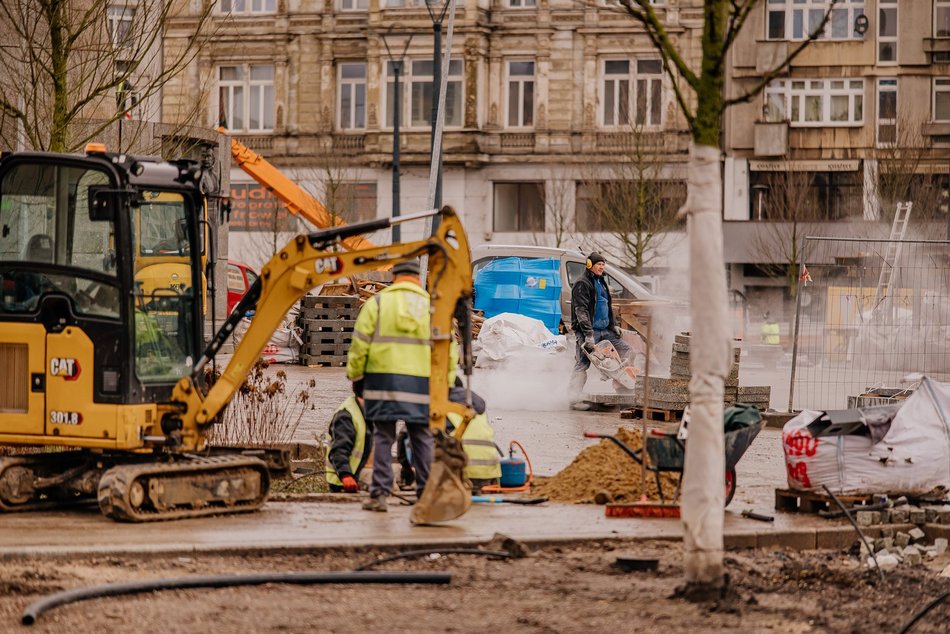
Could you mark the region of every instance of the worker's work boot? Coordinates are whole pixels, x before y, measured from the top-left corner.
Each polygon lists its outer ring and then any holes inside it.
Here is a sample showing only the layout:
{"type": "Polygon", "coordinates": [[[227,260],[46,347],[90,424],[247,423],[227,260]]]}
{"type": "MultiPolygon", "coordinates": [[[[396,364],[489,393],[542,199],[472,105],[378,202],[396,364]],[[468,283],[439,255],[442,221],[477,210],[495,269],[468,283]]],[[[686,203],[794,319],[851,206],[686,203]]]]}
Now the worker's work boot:
{"type": "Polygon", "coordinates": [[[589,402],[581,400],[570,403],[570,409],[576,411],[588,411],[591,409],[591,405],[589,402]]]}
{"type": "Polygon", "coordinates": [[[362,509],[365,510],[379,512],[388,512],[388,507],[385,496],[378,496],[374,497],[371,497],[364,501],[362,505],[362,509]]]}
{"type": "Polygon", "coordinates": [[[568,387],[568,393],[570,400],[570,409],[577,411],[587,411],[591,409],[590,404],[583,400],[583,389],[587,380],[587,375],[586,371],[579,371],[575,370],[572,374],[568,387]]]}

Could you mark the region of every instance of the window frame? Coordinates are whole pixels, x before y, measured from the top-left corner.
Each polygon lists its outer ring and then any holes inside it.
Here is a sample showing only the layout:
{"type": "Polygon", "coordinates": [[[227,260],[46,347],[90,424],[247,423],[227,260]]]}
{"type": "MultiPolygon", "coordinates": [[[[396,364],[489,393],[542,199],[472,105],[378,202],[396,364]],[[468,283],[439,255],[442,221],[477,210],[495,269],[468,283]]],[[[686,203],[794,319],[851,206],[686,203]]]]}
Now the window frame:
{"type": "Polygon", "coordinates": [[[950,78],[944,77],[934,77],[932,85],[932,122],[939,123],[950,122],[950,112],[948,112],[948,118],[937,119],[937,97],[939,92],[941,94],[946,93],[949,100],[950,98],[950,78]],[[938,90],[938,86],[944,86],[945,90],[938,90]]]}
{"type": "Polygon", "coordinates": [[[537,9],[537,0],[506,0],[506,8],[513,9],[521,10],[528,9],[537,9]]]}
{"type": "Polygon", "coordinates": [[[119,51],[132,49],[134,41],[134,32],[136,12],[136,7],[131,5],[119,4],[110,4],[107,8],[107,26],[110,40],[114,50],[119,51]],[[122,25],[125,25],[125,30],[120,40],[119,34],[122,25]]]}
{"type": "Polygon", "coordinates": [[[866,84],[864,78],[787,78],[774,80],[763,92],[763,110],[766,122],[787,122],[790,127],[803,128],[858,127],[865,125],[865,96],[866,84]],[[848,96],[848,120],[833,120],[833,107],[834,97],[848,96]],[[821,118],[813,121],[806,120],[808,109],[806,99],[820,96],[821,118]],[[781,118],[770,112],[770,105],[780,103],[776,100],[771,102],[770,97],[778,95],[782,98],[781,118]],[[858,103],[860,103],[861,117],[856,119],[855,115],[858,103]],[[833,87],[835,82],[841,82],[845,85],[840,88],[833,87]],[[796,100],[799,119],[792,117],[796,110],[796,100]],[[853,87],[853,83],[859,83],[861,87],[853,87]],[[800,82],[804,87],[796,87],[800,82]]]}
{"type": "Polygon", "coordinates": [[[899,132],[898,125],[898,95],[897,78],[878,78],[876,83],[877,85],[877,102],[875,132],[875,139],[877,147],[895,147],[897,143],[897,136],[899,132]],[[886,118],[882,117],[882,96],[889,93],[893,93],[894,97],[894,118],[886,118]],[[893,127],[893,141],[882,141],[882,136],[881,131],[884,126],[893,127]]]}
{"type": "Polygon", "coordinates": [[[277,0],[218,0],[216,13],[228,15],[250,15],[273,14],[277,12],[277,0]],[[224,4],[229,4],[231,8],[229,10],[224,8],[224,4]],[[234,5],[241,5],[241,9],[234,9],[234,5]],[[266,8],[268,4],[272,8],[266,8]],[[256,6],[261,8],[254,8],[256,6]]]}
{"type": "Polygon", "coordinates": [[[946,38],[950,37],[950,0],[935,0],[933,4],[933,37],[938,38],[946,38]],[[947,24],[947,28],[943,35],[939,34],[938,17],[941,9],[945,11],[945,17],[947,24]]]}
{"type": "Polygon", "coordinates": [[[338,6],[340,11],[348,13],[355,12],[367,12],[369,9],[369,0],[339,0],[338,6]],[[348,4],[352,6],[345,6],[348,4]]]}
{"type": "Polygon", "coordinates": [[[544,181],[492,181],[492,233],[544,233],[546,225],[546,217],[545,186],[544,181]],[[517,199],[513,219],[514,229],[499,228],[499,208],[498,204],[499,196],[498,190],[499,186],[517,186],[517,199]],[[530,205],[521,205],[522,193],[526,187],[532,187],[537,193],[540,216],[540,228],[532,228],[526,211],[530,210],[530,205]],[[527,223],[527,227],[521,228],[522,223],[527,223]],[[520,213],[525,209],[525,214],[520,213]]]}
{"type": "MultiPolygon", "coordinates": [[[[420,85],[424,95],[426,91],[432,91],[433,74],[416,74],[414,66],[416,62],[432,62],[432,57],[422,57],[418,58],[406,58],[403,62],[403,68],[401,73],[402,105],[400,129],[410,129],[421,130],[431,128],[431,108],[427,109],[424,123],[414,123],[413,118],[414,94],[413,87],[415,83],[420,85]]],[[[465,89],[465,67],[464,60],[453,57],[450,66],[455,66],[458,72],[454,74],[450,71],[447,84],[447,94],[453,83],[458,94],[457,113],[457,121],[450,121],[446,116],[445,129],[460,129],[464,127],[465,89]]],[[[384,120],[386,124],[383,129],[393,130],[389,108],[389,95],[394,86],[390,63],[386,63],[385,94],[381,95],[382,106],[385,110],[384,120]]]]}
{"type": "Polygon", "coordinates": [[[337,102],[336,106],[337,128],[340,132],[365,131],[366,127],[368,90],[367,81],[367,63],[356,61],[339,61],[337,65],[337,102]],[[347,86],[352,89],[351,100],[348,116],[348,120],[352,125],[344,124],[344,90],[347,86]],[[344,77],[344,67],[362,67],[362,77],[344,77]],[[362,122],[357,121],[360,115],[358,99],[359,87],[362,87],[362,122]]]}
{"type": "MultiPolygon", "coordinates": [[[[217,66],[218,112],[224,114],[228,132],[252,134],[274,133],[276,125],[276,64],[243,62],[238,64],[230,63],[222,63],[217,66]],[[233,98],[228,99],[229,108],[225,109],[221,96],[223,87],[242,88],[242,127],[234,127],[235,119],[233,115],[233,98]],[[240,68],[242,72],[241,80],[223,80],[221,76],[222,70],[227,68],[240,68]],[[269,68],[271,72],[271,79],[253,79],[251,75],[254,68],[269,68]],[[253,102],[256,98],[260,121],[258,127],[250,127],[253,102]],[[268,92],[270,96],[271,107],[269,113],[267,106],[268,92]]],[[[232,95],[234,90],[228,90],[232,95]]]]}
{"type": "Polygon", "coordinates": [[[764,31],[766,40],[775,41],[802,41],[810,37],[806,27],[806,19],[810,23],[811,17],[819,12],[819,23],[829,8],[833,13],[825,26],[824,32],[815,39],[819,41],[843,41],[860,40],[865,37],[856,33],[854,29],[855,20],[860,15],[865,15],[868,3],[864,0],[835,0],[833,7],[828,0],[767,0],[764,13],[764,31]],[[833,32],[835,23],[834,12],[846,11],[846,21],[849,35],[842,37],[833,37],[833,32]],[[782,36],[773,35],[771,19],[773,15],[782,14],[782,36]],[[796,13],[800,14],[800,33],[796,35],[796,13]]]}
{"type": "Polygon", "coordinates": [[[898,48],[899,38],[899,20],[900,20],[897,0],[878,0],[877,41],[877,64],[884,66],[899,65],[899,52],[898,48]],[[893,11],[894,23],[894,36],[887,36],[882,34],[882,30],[884,23],[882,16],[885,11],[893,11]],[[883,44],[891,44],[893,47],[893,59],[882,59],[881,53],[883,44]]]}
{"type": "Polygon", "coordinates": [[[643,129],[654,130],[660,129],[664,126],[665,77],[661,58],[649,57],[621,58],[609,56],[602,58],[599,66],[600,76],[601,106],[598,110],[599,123],[602,128],[618,130],[626,129],[633,125],[643,129]],[[615,83],[613,103],[616,109],[611,113],[616,122],[607,123],[607,89],[608,83],[615,83]],[[608,74],[607,65],[613,62],[622,62],[627,64],[627,74],[615,73],[608,74]],[[640,70],[641,63],[659,62],[659,70],[655,72],[644,72],[640,70]],[[624,112],[621,93],[623,84],[626,84],[626,121],[622,120],[624,112]],[[642,113],[640,108],[641,94],[641,81],[646,87],[642,113]],[[644,118],[640,121],[641,113],[644,118]]]}
{"type": "Polygon", "coordinates": [[[536,60],[518,59],[508,59],[505,64],[505,119],[507,129],[534,129],[536,105],[537,65],[536,60]],[[530,75],[524,74],[512,75],[512,64],[530,64],[532,72],[530,75]],[[516,100],[518,105],[516,112],[511,112],[512,90],[517,90],[516,100]],[[526,110],[526,94],[530,84],[530,113],[526,110]],[[526,121],[526,114],[530,114],[530,120],[526,121]]]}

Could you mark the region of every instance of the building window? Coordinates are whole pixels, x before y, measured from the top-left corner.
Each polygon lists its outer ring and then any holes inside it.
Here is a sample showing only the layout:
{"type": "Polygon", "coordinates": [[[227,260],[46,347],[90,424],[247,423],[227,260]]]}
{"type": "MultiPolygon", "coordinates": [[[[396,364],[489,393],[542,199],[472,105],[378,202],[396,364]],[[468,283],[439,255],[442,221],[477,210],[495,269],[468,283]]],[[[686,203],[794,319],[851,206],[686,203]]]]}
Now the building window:
{"type": "Polygon", "coordinates": [[[656,127],[662,125],[662,61],[655,60],[604,60],[604,66],[602,122],[604,126],[625,126],[631,123],[631,112],[636,113],[633,121],[637,126],[656,127]]]}
{"type": "Polygon", "coordinates": [[[804,40],[819,28],[827,12],[831,6],[831,15],[823,30],[819,35],[819,39],[859,39],[863,36],[855,31],[855,19],[864,14],[865,0],[836,0],[833,4],[825,0],[768,0],[767,9],[767,38],[777,40],[804,40]]]}
{"type": "Polygon", "coordinates": [[[221,13],[272,13],[276,11],[276,0],[220,0],[219,9],[221,13]]]}
{"type": "Polygon", "coordinates": [[[764,110],[766,121],[788,121],[792,127],[833,127],[856,126],[863,124],[863,102],[864,80],[791,80],[785,79],[774,81],[766,88],[764,110]]]}
{"type": "Polygon", "coordinates": [[[134,43],[132,40],[132,30],[135,11],[134,7],[116,6],[110,6],[108,9],[108,22],[109,34],[115,49],[126,49],[131,48],[134,43]]]}
{"type": "Polygon", "coordinates": [[[219,116],[228,130],[238,132],[254,132],[273,131],[275,116],[274,65],[263,65],[245,64],[232,66],[223,66],[219,68],[219,116]]]}
{"type": "Polygon", "coordinates": [[[535,63],[531,61],[509,61],[507,65],[508,69],[508,114],[507,119],[509,127],[528,127],[533,126],[535,73],[535,63]]]}
{"type": "Polygon", "coordinates": [[[346,222],[351,224],[377,219],[377,183],[338,183],[334,189],[332,197],[333,201],[333,210],[346,222]]]}
{"type": "Polygon", "coordinates": [[[366,63],[340,63],[339,68],[339,130],[365,129],[366,101],[366,63]]]}
{"type": "Polygon", "coordinates": [[[950,37],[950,0],[935,0],[934,28],[933,31],[935,37],[950,37]]]}
{"type": "Polygon", "coordinates": [[[893,146],[897,141],[897,79],[878,79],[877,143],[881,147],[893,146]]]}
{"type": "Polygon", "coordinates": [[[533,8],[537,6],[537,0],[508,0],[508,6],[511,8],[533,8]]]}
{"type": "Polygon", "coordinates": [[[340,11],[367,11],[369,7],[369,0],[340,0],[340,11]]]}
{"type": "Polygon", "coordinates": [[[494,187],[493,231],[498,232],[544,232],[544,214],[543,183],[537,182],[527,182],[509,183],[495,182],[494,187]]]}
{"type": "Polygon", "coordinates": [[[934,121],[950,121],[950,79],[934,79],[934,92],[933,113],[934,121]]]}
{"type": "MultiPolygon", "coordinates": [[[[410,117],[408,122],[411,127],[428,127],[432,125],[432,75],[433,67],[431,59],[415,59],[404,65],[401,75],[403,99],[408,99],[410,117]]],[[[460,127],[462,123],[462,59],[453,59],[449,66],[449,76],[445,91],[445,127],[460,127]]],[[[391,128],[393,124],[393,68],[390,62],[386,66],[388,78],[386,85],[386,125],[391,128]]],[[[403,125],[407,123],[404,117],[399,117],[403,125]]],[[[404,100],[402,112],[406,111],[406,104],[404,100]]]]}
{"type": "Polygon", "coordinates": [[[897,43],[898,25],[897,0],[879,0],[878,39],[878,62],[882,64],[897,64],[897,43]]]}

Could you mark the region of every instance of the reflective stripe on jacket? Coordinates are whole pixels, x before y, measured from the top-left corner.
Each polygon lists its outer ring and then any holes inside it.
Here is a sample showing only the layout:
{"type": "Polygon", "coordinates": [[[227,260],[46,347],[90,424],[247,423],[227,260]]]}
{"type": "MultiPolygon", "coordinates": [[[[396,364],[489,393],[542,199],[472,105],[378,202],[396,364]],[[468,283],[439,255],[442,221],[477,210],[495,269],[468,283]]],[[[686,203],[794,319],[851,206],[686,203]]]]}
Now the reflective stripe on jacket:
{"type": "MultiPolygon", "coordinates": [[[[404,281],[389,286],[364,304],[357,319],[348,355],[347,376],[353,381],[364,379],[363,393],[366,419],[373,421],[393,421],[402,420],[407,423],[428,424],[429,406],[429,378],[431,362],[430,333],[430,302],[428,293],[416,284],[404,281]]],[[[450,381],[454,379],[458,356],[457,346],[453,343],[450,358],[450,381]]]]}
{"type": "MultiPolygon", "coordinates": [[[[464,471],[466,478],[484,480],[501,478],[500,456],[494,442],[494,432],[485,414],[478,414],[469,423],[462,438],[463,449],[469,461],[464,471]]],[[[448,420],[457,429],[462,420],[461,416],[455,413],[448,413],[448,420]]]]}
{"type": "Polygon", "coordinates": [[[778,345],[780,342],[780,327],[778,323],[764,323],[761,327],[761,336],[764,343],[768,345],[778,345]]]}
{"type": "MultiPolygon", "coordinates": [[[[349,458],[350,474],[358,478],[359,472],[366,463],[369,451],[366,451],[366,424],[361,410],[355,396],[350,396],[335,411],[333,416],[342,411],[346,411],[353,425],[355,434],[353,446],[349,458]]],[[[331,421],[331,425],[326,436],[326,447],[327,457],[325,467],[326,482],[331,485],[342,486],[342,482],[328,456],[334,440],[331,434],[333,426],[331,421]]]]}

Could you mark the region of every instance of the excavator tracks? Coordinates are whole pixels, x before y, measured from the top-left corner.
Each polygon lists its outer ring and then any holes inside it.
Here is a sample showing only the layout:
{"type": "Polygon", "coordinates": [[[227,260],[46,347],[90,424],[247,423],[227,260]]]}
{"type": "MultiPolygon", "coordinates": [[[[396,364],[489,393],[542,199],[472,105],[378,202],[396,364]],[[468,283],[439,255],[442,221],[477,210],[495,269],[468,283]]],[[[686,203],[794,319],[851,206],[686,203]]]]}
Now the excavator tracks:
{"type": "Polygon", "coordinates": [[[96,500],[91,494],[84,495],[79,491],[66,492],[56,486],[69,478],[73,469],[83,472],[93,471],[94,467],[87,469],[82,463],[82,457],[80,453],[58,454],[60,459],[57,465],[51,454],[43,454],[0,457],[0,512],[19,512],[57,509],[92,503],[96,500]]]}
{"type": "Polygon", "coordinates": [[[148,462],[117,465],[106,471],[99,482],[98,493],[99,506],[104,515],[116,521],[137,522],[162,521],[257,510],[265,503],[269,492],[270,478],[266,464],[257,458],[233,455],[222,456],[192,457],[169,463],[148,462]]]}

